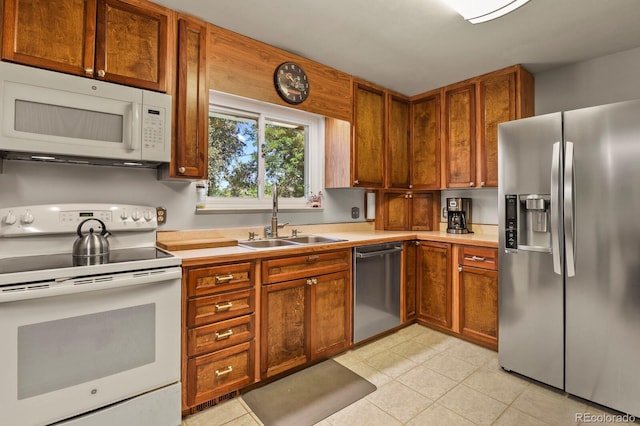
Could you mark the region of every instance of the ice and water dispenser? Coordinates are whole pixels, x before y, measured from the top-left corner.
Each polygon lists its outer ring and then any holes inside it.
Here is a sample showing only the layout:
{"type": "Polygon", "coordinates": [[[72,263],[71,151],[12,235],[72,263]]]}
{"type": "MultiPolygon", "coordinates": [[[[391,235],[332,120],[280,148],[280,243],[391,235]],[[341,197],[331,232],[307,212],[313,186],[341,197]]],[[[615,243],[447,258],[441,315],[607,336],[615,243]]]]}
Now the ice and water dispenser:
{"type": "Polygon", "coordinates": [[[550,195],[546,194],[519,194],[515,195],[506,195],[505,198],[506,207],[505,212],[506,217],[505,240],[507,249],[518,249],[534,251],[551,251],[550,204],[550,195]]]}

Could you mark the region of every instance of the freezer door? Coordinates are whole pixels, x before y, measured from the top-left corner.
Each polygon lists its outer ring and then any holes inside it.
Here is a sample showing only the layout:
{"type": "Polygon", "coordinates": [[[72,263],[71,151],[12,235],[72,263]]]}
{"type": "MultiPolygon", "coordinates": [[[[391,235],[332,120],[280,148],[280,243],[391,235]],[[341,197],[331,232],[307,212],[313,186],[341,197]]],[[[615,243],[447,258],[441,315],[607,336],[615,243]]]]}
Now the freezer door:
{"type": "Polygon", "coordinates": [[[499,362],[504,369],[513,371],[560,389],[564,387],[563,283],[561,255],[562,251],[562,224],[560,220],[561,206],[560,180],[562,173],[561,155],[562,151],[562,115],[557,113],[499,124],[499,181],[498,186],[499,220],[499,362]],[[519,220],[526,220],[527,195],[537,195],[528,200],[540,200],[548,198],[550,202],[550,227],[552,231],[551,240],[534,238],[518,225],[517,234],[517,248],[506,248],[507,233],[505,196],[509,195],[517,199],[517,216],[519,220]],[[552,167],[555,163],[556,168],[553,180],[556,186],[552,189],[552,167]],[[536,244],[524,244],[526,239],[536,240],[536,244]],[[539,245],[540,239],[546,244],[546,250],[539,245]],[[556,268],[559,272],[554,272],[554,253],[556,257],[556,268]],[[554,163],[554,145],[556,158],[554,163]]]}
{"type": "Polygon", "coordinates": [[[575,266],[575,276],[566,279],[566,392],[636,416],[640,416],[640,371],[637,367],[640,357],[640,214],[640,100],[566,112],[564,125],[566,142],[573,142],[573,188],[569,178],[565,184],[574,197],[573,208],[565,222],[575,233],[573,237],[567,232],[567,266],[575,266]]]}

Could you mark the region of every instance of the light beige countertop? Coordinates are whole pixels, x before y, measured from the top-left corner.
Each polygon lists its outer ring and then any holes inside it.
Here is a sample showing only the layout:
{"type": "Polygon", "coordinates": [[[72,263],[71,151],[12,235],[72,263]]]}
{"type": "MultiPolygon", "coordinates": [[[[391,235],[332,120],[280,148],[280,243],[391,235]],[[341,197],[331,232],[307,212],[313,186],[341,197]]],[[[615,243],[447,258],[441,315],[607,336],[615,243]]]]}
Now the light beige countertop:
{"type": "MultiPolygon", "coordinates": [[[[385,242],[415,240],[431,241],[496,248],[498,244],[497,225],[473,225],[473,234],[451,234],[446,232],[446,224],[441,224],[440,231],[389,231],[375,230],[373,221],[353,223],[288,226],[278,232],[280,237],[290,236],[293,229],[297,230],[299,235],[320,235],[345,241],[338,242],[253,249],[235,245],[230,246],[170,251],[175,255],[181,258],[185,266],[196,265],[209,261],[237,261],[288,255],[305,254],[327,250],[351,248],[358,246],[385,242]]],[[[206,239],[232,238],[240,241],[247,240],[250,232],[255,232],[257,236],[262,236],[263,230],[260,226],[249,228],[224,228],[208,230],[173,231],[158,231],[156,241],[165,242],[187,240],[191,238],[206,239]]]]}

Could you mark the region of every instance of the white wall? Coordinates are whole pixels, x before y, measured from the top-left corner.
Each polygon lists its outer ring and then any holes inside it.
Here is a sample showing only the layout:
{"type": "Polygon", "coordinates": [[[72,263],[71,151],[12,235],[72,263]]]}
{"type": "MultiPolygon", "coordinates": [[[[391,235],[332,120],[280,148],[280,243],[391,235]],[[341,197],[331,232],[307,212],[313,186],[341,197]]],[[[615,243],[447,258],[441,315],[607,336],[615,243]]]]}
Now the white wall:
{"type": "MultiPolygon", "coordinates": [[[[270,223],[271,212],[251,213],[195,214],[196,197],[195,184],[185,182],[157,181],[155,170],[145,169],[130,169],[115,167],[12,161],[3,162],[3,172],[0,176],[0,207],[6,207],[37,204],[91,202],[122,203],[167,207],[167,223],[160,229],[202,229],[223,227],[256,226],[266,225],[270,223]]],[[[324,190],[323,210],[300,213],[279,212],[280,222],[289,222],[295,225],[315,223],[355,222],[364,220],[364,191],[360,189],[324,190]],[[351,209],[354,205],[362,211],[359,219],[351,219],[351,209]]]]}
{"type": "Polygon", "coordinates": [[[585,61],[551,70],[546,72],[535,74],[535,114],[539,115],[552,112],[569,110],[627,100],[640,99],[640,48],[635,48],[585,61]]]}

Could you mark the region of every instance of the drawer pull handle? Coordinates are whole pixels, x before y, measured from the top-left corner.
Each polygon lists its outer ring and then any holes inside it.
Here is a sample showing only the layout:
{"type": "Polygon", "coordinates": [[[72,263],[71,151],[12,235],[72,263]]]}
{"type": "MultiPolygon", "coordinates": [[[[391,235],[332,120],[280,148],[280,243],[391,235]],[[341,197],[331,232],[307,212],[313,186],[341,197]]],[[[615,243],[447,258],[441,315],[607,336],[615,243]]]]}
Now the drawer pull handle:
{"type": "Polygon", "coordinates": [[[469,260],[482,262],[486,261],[486,257],[476,256],[475,255],[471,257],[465,257],[465,260],[469,260]]]}
{"type": "Polygon", "coordinates": [[[230,274],[221,276],[217,275],[215,276],[215,280],[216,284],[222,284],[227,283],[233,280],[234,279],[234,275],[233,274],[230,274]]]}
{"type": "Polygon", "coordinates": [[[227,366],[225,369],[221,370],[215,370],[215,373],[216,377],[220,377],[231,373],[233,371],[233,367],[231,366],[227,366]]]}
{"type": "Polygon", "coordinates": [[[307,279],[307,285],[313,285],[317,284],[317,279],[315,278],[311,278],[313,279],[307,279]]]}
{"type": "Polygon", "coordinates": [[[226,311],[230,309],[233,305],[233,302],[227,302],[224,304],[215,304],[215,308],[216,312],[226,311]]]}
{"type": "Polygon", "coordinates": [[[222,333],[218,332],[215,333],[215,340],[217,341],[224,340],[229,338],[233,335],[233,331],[232,329],[228,329],[227,331],[222,333]]]}
{"type": "Polygon", "coordinates": [[[315,262],[319,260],[319,256],[317,255],[309,255],[311,256],[307,256],[307,263],[315,262]]]}

